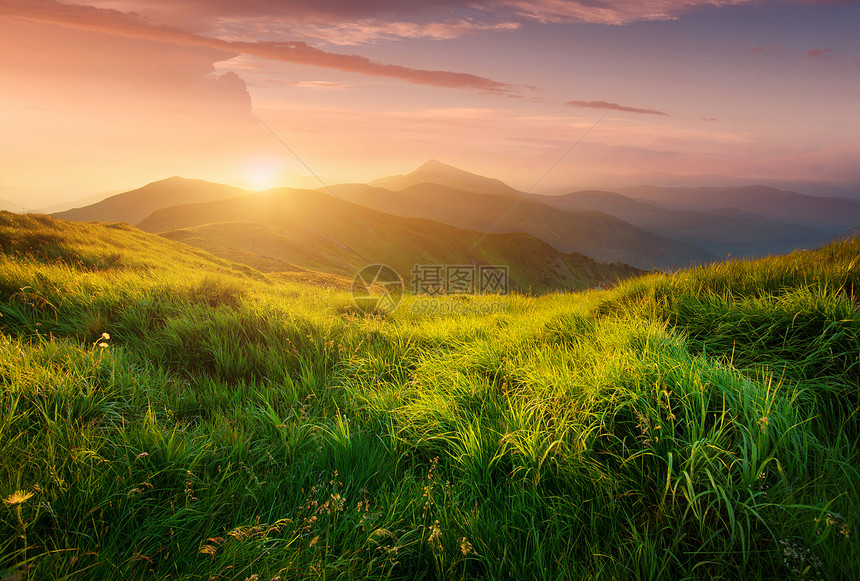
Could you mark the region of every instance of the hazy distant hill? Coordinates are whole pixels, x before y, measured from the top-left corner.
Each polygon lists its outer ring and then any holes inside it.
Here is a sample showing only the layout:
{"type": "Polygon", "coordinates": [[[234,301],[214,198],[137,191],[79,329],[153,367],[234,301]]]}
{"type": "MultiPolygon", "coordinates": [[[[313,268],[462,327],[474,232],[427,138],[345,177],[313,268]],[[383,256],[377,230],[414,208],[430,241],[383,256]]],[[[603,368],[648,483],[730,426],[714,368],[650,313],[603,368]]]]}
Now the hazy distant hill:
{"type": "Polygon", "coordinates": [[[350,276],[368,264],[381,263],[392,266],[407,280],[415,264],[442,265],[508,265],[512,282],[521,289],[545,290],[549,288],[583,288],[611,282],[641,272],[627,265],[598,263],[580,254],[566,254],[528,234],[493,234],[473,249],[482,234],[424,219],[399,217],[339,201],[324,192],[283,188],[249,196],[208,203],[173,207],[158,211],[141,223],[140,227],[151,232],[162,232],[165,237],[199,247],[220,256],[267,271],[282,271],[308,269],[350,276]]]}
{"type": "Polygon", "coordinates": [[[471,173],[435,160],[430,160],[409,174],[392,176],[372,181],[369,185],[396,191],[402,190],[412,186],[428,183],[438,184],[469,192],[486,193],[520,197],[522,193],[499,180],[471,173]]]}
{"type": "Polygon", "coordinates": [[[623,190],[623,193],[634,199],[648,201],[669,209],[705,212],[717,212],[727,215],[733,214],[730,209],[753,214],[772,220],[789,223],[795,223],[824,232],[829,237],[842,234],[853,228],[860,227],[860,201],[845,198],[804,195],[796,192],[784,191],[766,186],[757,186],[722,188],[663,188],[644,186],[623,190]]]}
{"type": "Polygon", "coordinates": [[[562,209],[573,210],[593,210],[602,211],[628,222],[647,231],[695,245],[720,255],[751,256],[790,252],[795,249],[814,247],[829,240],[832,235],[800,225],[769,220],[750,213],[737,212],[731,215],[725,215],[712,212],[698,212],[665,209],[654,204],[638,201],[614,192],[594,190],[588,190],[555,196],[530,196],[536,200],[562,209]]]}
{"type": "Polygon", "coordinates": [[[592,175],[588,179],[588,183],[582,183],[561,188],[557,187],[541,191],[541,195],[562,195],[575,190],[584,190],[597,189],[613,191],[622,191],[647,184],[652,187],[662,188],[700,188],[704,187],[725,188],[745,187],[753,183],[774,188],[779,190],[797,192],[808,195],[819,196],[840,197],[860,200],[860,182],[789,180],[766,178],[755,178],[718,174],[676,174],[669,172],[645,172],[641,173],[619,175],[613,174],[592,175]]]}
{"type": "Polygon", "coordinates": [[[465,191],[437,184],[423,183],[395,192],[362,184],[346,184],[332,187],[332,191],[341,199],[400,216],[423,217],[459,227],[480,231],[492,230],[499,233],[522,232],[532,234],[564,252],[579,252],[602,262],[622,262],[642,268],[671,268],[717,259],[716,255],[686,243],[653,234],[606,213],[593,211],[565,211],[531,199],[465,191]]]}
{"type": "Polygon", "coordinates": [[[87,206],[53,214],[56,218],[78,221],[124,222],[135,225],[158,209],[176,205],[205,202],[235,197],[248,194],[247,190],[201,180],[173,177],[148,184],[138,189],[109,197],[100,202],[87,206]]]}
{"type": "Polygon", "coordinates": [[[25,211],[26,208],[18,204],[4,200],[0,199],[0,211],[21,212],[25,211]]]}
{"type": "Polygon", "coordinates": [[[95,204],[117,194],[124,193],[119,191],[105,192],[87,196],[74,200],[53,204],[49,206],[34,208],[33,211],[50,215],[74,209],[84,208],[95,204]]]}

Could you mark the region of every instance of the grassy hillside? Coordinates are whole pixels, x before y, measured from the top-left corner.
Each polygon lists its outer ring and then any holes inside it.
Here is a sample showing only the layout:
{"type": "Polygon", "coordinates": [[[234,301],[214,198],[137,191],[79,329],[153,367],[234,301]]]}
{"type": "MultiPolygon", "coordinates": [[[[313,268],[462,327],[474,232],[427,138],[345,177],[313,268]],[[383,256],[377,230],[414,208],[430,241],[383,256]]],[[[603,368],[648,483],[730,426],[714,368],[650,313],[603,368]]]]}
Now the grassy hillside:
{"type": "Polygon", "coordinates": [[[78,578],[83,579],[679,579],[852,579],[858,567],[860,324],[856,289],[860,288],[860,239],[839,242],[817,251],[631,280],[612,291],[540,296],[463,297],[457,303],[473,308],[502,301],[505,311],[483,316],[479,307],[457,314],[429,310],[423,297],[410,297],[388,318],[359,316],[346,293],[331,287],[271,279],[190,248],[119,226],[78,225],[0,213],[0,499],[0,579],[78,578]]]}
{"type": "Polygon", "coordinates": [[[135,190],[115,195],[94,204],[57,213],[53,216],[62,219],[80,221],[124,222],[132,225],[136,225],[158,209],[175,205],[207,202],[245,195],[250,193],[242,189],[200,180],[173,177],[148,184],[135,190]]]}
{"type": "Polygon", "coordinates": [[[579,254],[565,254],[536,238],[525,234],[489,235],[475,247],[482,234],[423,219],[399,217],[344,203],[327,194],[305,190],[279,189],[264,193],[206,204],[168,208],[155,213],[141,223],[141,228],[205,249],[218,255],[266,271],[316,270],[351,277],[367,264],[381,263],[391,266],[407,281],[415,264],[454,265],[508,265],[510,280],[518,289],[542,291],[552,288],[582,289],[602,285],[609,285],[642,271],[622,264],[601,264],[579,254]]]}
{"type": "Polygon", "coordinates": [[[697,247],[648,232],[603,212],[562,210],[530,199],[519,199],[499,195],[475,193],[433,183],[422,183],[396,192],[361,184],[349,184],[332,187],[333,191],[341,199],[395,215],[427,218],[462,228],[485,232],[491,229],[498,233],[524,232],[537,237],[564,252],[577,252],[604,262],[621,262],[645,269],[658,268],[675,268],[695,263],[703,263],[716,259],[716,255],[697,247]]]}

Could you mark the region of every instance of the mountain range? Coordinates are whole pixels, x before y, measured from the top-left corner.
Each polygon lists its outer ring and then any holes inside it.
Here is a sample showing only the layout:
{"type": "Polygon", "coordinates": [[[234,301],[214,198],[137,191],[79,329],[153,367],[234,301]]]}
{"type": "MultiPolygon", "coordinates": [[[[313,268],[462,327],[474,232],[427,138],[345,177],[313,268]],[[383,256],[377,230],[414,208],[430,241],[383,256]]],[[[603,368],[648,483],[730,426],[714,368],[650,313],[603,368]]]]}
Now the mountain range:
{"type": "Polygon", "coordinates": [[[660,205],[666,209],[715,213],[728,216],[750,214],[774,221],[801,225],[819,230],[829,237],[845,234],[848,230],[860,226],[860,200],[828,196],[812,196],[760,185],[753,186],[726,188],[707,187],[687,188],[663,188],[644,186],[623,190],[624,194],[634,199],[660,205]]]}
{"type": "Polygon", "coordinates": [[[445,185],[422,183],[408,186],[403,190],[393,191],[360,184],[336,185],[330,189],[341,199],[399,216],[423,217],[460,227],[483,232],[490,231],[504,233],[525,232],[538,237],[564,252],[578,252],[603,262],[623,262],[641,268],[671,268],[713,261],[717,256],[702,249],[648,232],[604,212],[594,211],[566,211],[529,199],[504,195],[478,193],[456,189],[445,185]]]}
{"type": "Polygon", "coordinates": [[[532,196],[547,204],[564,210],[601,211],[626,221],[644,230],[702,248],[720,256],[731,254],[750,257],[786,253],[798,248],[805,248],[818,245],[832,237],[833,233],[811,228],[800,224],[773,220],[760,215],[741,211],[724,213],[719,211],[667,209],[649,201],[637,200],[615,192],[589,190],[554,196],[532,196]]]}
{"type": "Polygon", "coordinates": [[[407,274],[414,264],[509,265],[514,284],[521,289],[580,288],[606,283],[645,269],[672,269],[692,264],[712,262],[726,256],[760,256],[816,246],[860,224],[860,202],[846,198],[809,196],[765,186],[721,188],[661,188],[646,186],[615,191],[588,190],[556,195],[527,194],[498,181],[431,160],[412,172],[384,178],[365,184],[340,184],[313,190],[282,188],[256,193],[226,185],[174,177],[82,207],[55,214],[59,218],[82,221],[124,222],[267,272],[320,272],[348,276],[369,263],[386,263],[407,274]]]}
{"type": "Polygon", "coordinates": [[[609,284],[642,271],[623,264],[601,264],[579,253],[564,253],[537,238],[524,233],[487,235],[425,219],[399,217],[340,201],[324,192],[283,188],[215,202],[170,207],[157,211],[138,225],[143,230],[201,248],[219,256],[269,272],[311,270],[351,276],[368,264],[381,263],[391,266],[406,279],[416,265],[506,265],[511,283],[517,288],[541,291],[551,288],[584,288],[600,284],[609,284]]]}

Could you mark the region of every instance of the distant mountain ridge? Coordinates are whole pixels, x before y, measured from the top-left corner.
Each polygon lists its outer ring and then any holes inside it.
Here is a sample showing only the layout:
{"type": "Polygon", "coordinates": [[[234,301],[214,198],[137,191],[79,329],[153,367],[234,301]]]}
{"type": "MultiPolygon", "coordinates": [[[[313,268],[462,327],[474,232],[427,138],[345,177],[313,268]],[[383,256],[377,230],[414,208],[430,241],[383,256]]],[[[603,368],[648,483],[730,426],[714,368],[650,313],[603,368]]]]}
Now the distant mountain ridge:
{"type": "Polygon", "coordinates": [[[753,186],[740,187],[663,188],[644,186],[622,190],[625,195],[637,200],[650,202],[668,209],[688,211],[729,213],[727,209],[735,209],[768,219],[786,223],[795,223],[821,231],[830,237],[843,234],[853,228],[860,227],[860,201],[842,197],[813,196],[764,186],[753,186]]]}
{"type": "Polygon", "coordinates": [[[762,256],[775,253],[786,253],[796,249],[815,246],[833,238],[829,234],[797,224],[774,221],[748,212],[738,211],[730,214],[711,211],[672,210],[641,200],[635,200],[619,193],[595,190],[588,190],[555,196],[529,196],[552,206],[569,210],[595,210],[604,212],[619,218],[647,231],[695,245],[721,256],[729,254],[748,256],[762,256]]]}
{"type": "Polygon", "coordinates": [[[87,196],[75,200],[58,203],[43,207],[32,208],[32,211],[51,215],[70,210],[91,206],[110,197],[124,193],[121,191],[112,191],[87,196]]]}
{"type": "Polygon", "coordinates": [[[134,226],[158,209],[175,205],[212,201],[249,194],[246,190],[234,187],[201,180],[173,177],[148,184],[135,190],[112,196],[92,205],[56,213],[52,216],[63,219],[81,221],[125,222],[134,226]]]}

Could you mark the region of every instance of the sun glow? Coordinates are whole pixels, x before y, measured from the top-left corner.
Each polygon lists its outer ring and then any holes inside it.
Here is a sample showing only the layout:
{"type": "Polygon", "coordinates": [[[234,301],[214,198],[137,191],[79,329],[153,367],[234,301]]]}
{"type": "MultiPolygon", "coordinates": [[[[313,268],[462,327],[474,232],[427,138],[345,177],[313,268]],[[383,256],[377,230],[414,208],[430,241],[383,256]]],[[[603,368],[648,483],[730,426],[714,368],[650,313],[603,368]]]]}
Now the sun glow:
{"type": "Polygon", "coordinates": [[[261,158],[249,161],[244,168],[243,177],[243,183],[250,189],[257,191],[268,190],[280,186],[280,177],[284,169],[282,165],[278,160],[272,159],[261,158]]]}

